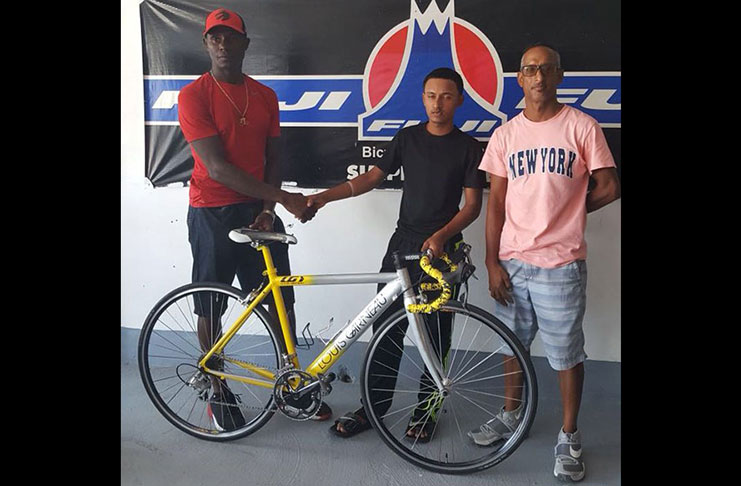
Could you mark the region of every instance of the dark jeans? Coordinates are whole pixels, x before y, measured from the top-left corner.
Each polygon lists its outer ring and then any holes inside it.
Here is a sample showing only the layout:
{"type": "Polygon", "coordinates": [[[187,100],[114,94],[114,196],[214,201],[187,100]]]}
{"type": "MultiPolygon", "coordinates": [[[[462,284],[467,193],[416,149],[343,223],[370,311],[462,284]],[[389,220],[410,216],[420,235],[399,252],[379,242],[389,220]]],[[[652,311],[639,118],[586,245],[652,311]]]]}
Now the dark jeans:
{"type": "MultiPolygon", "coordinates": [[[[219,282],[231,285],[236,274],[242,290],[249,291],[261,284],[266,267],[262,253],[247,244],[234,242],[227,236],[232,229],[251,225],[263,208],[263,203],[260,201],[252,203],[242,203],[217,207],[195,207],[189,206],[187,218],[189,237],[193,258],[192,282],[219,282]]],[[[195,302],[195,314],[214,320],[214,316],[220,317],[226,309],[224,303],[213,295],[195,302]]],[[[279,275],[291,275],[287,243],[271,242],[270,248],[274,264],[279,275]]],[[[281,290],[288,312],[295,301],[294,288],[282,286],[281,290]]],[[[272,231],[285,233],[285,228],[280,218],[276,216],[272,231]]],[[[262,302],[267,305],[273,303],[273,297],[270,293],[262,302]]],[[[295,323],[291,318],[292,330],[295,338],[295,323]]]]}

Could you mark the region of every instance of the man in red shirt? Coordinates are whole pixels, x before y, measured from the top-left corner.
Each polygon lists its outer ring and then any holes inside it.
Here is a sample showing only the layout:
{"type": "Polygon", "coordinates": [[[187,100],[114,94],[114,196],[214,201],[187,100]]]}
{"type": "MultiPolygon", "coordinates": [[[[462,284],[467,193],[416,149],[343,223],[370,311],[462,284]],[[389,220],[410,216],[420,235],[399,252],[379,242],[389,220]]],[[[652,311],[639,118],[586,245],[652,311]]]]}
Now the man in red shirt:
{"type": "MultiPolygon", "coordinates": [[[[280,129],[277,96],[273,90],[242,73],[242,63],[250,41],[246,34],[244,21],[237,13],[221,8],[210,13],[206,19],[203,42],[211,60],[211,70],[183,88],[178,97],[178,114],[180,126],[191,148],[195,161],[190,183],[188,220],[189,238],[194,260],[192,278],[194,282],[213,281],[231,284],[236,274],[243,289],[249,290],[260,284],[265,267],[261,254],[229,240],[228,232],[236,227],[247,226],[265,231],[285,232],[284,224],[273,212],[277,201],[304,223],[313,216],[313,210],[307,207],[307,198],[301,194],[282,191],[279,143],[280,129]]],[[[244,426],[244,418],[236,405],[237,400],[225,382],[214,379],[210,410],[216,426],[227,431],[244,426]]],[[[206,310],[197,308],[199,340],[203,349],[208,349],[221,335],[221,322],[207,318],[206,310]]],[[[290,275],[287,244],[272,245],[274,260],[279,274],[290,275]]],[[[295,337],[294,292],[290,286],[282,290],[295,337]]],[[[319,420],[329,418],[332,411],[325,405],[318,415],[319,420]]],[[[272,313],[276,315],[270,295],[266,300],[272,313]]]]}

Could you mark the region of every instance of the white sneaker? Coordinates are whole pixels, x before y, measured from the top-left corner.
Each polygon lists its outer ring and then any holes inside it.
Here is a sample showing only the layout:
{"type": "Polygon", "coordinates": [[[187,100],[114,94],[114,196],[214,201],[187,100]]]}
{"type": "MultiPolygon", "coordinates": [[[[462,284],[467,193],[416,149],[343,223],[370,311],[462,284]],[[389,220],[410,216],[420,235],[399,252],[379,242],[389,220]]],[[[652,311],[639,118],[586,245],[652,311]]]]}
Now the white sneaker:
{"type": "Polygon", "coordinates": [[[497,441],[511,437],[522,419],[522,414],[524,410],[523,403],[518,408],[512,411],[505,411],[503,406],[495,417],[482,425],[478,428],[470,431],[466,434],[478,445],[483,446],[487,446],[497,441]]]}
{"type": "Polygon", "coordinates": [[[572,433],[565,433],[562,428],[559,433],[557,444],[555,448],[555,459],[554,476],[563,481],[577,482],[582,480],[585,474],[585,466],[581,457],[582,453],[581,438],[579,430],[572,433]]]}

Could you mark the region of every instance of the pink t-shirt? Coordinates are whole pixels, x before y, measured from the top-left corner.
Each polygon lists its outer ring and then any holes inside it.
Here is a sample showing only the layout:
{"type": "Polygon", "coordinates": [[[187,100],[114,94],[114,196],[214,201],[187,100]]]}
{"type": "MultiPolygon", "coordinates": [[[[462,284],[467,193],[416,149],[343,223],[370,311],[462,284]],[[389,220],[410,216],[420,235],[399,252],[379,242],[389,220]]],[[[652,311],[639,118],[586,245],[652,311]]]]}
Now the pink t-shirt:
{"type": "Polygon", "coordinates": [[[586,257],[587,251],[584,235],[586,223],[586,197],[589,175],[596,169],[616,166],[601,128],[595,118],[565,104],[556,116],[543,122],[533,122],[527,119],[522,112],[497,129],[491,137],[479,168],[499,177],[506,177],[508,181],[505,203],[505,220],[501,236],[499,258],[505,260],[514,258],[544,268],[555,268],[586,257]]]}

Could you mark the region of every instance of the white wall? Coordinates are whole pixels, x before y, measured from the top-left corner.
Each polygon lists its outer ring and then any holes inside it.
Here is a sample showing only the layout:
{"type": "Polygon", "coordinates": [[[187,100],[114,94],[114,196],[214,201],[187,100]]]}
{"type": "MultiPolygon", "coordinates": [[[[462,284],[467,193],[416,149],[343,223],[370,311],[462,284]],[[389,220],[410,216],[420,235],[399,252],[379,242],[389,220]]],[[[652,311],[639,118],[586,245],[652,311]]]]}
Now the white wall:
{"type": "MultiPolygon", "coordinates": [[[[186,216],[189,190],[185,187],[152,188],[144,176],[144,110],[140,28],[137,0],[122,0],[121,85],[121,235],[121,326],[129,328],[140,328],[150,309],[166,292],[190,281],[191,257],[187,237],[186,216]]],[[[401,195],[400,191],[377,190],[358,198],[337,202],[322,209],[311,222],[302,225],[278,204],[277,212],[300,243],[291,247],[292,274],[377,272],[389,238],[395,227],[401,195]]],[[[588,305],[585,318],[586,350],[591,360],[621,361],[620,257],[621,203],[617,202],[589,215],[586,236],[588,247],[588,305]]],[[[312,323],[312,331],[320,330],[334,316],[334,325],[329,334],[355,315],[375,292],[375,285],[355,285],[351,286],[296,287],[296,311],[299,324],[312,323]]],[[[466,241],[474,246],[473,254],[479,280],[472,280],[470,302],[491,311],[493,303],[487,292],[487,278],[484,263],[484,213],[464,233],[466,241]]],[[[533,356],[544,356],[541,343],[538,337],[532,347],[533,356]]],[[[318,192],[314,189],[300,189],[305,193],[318,192]]]]}

